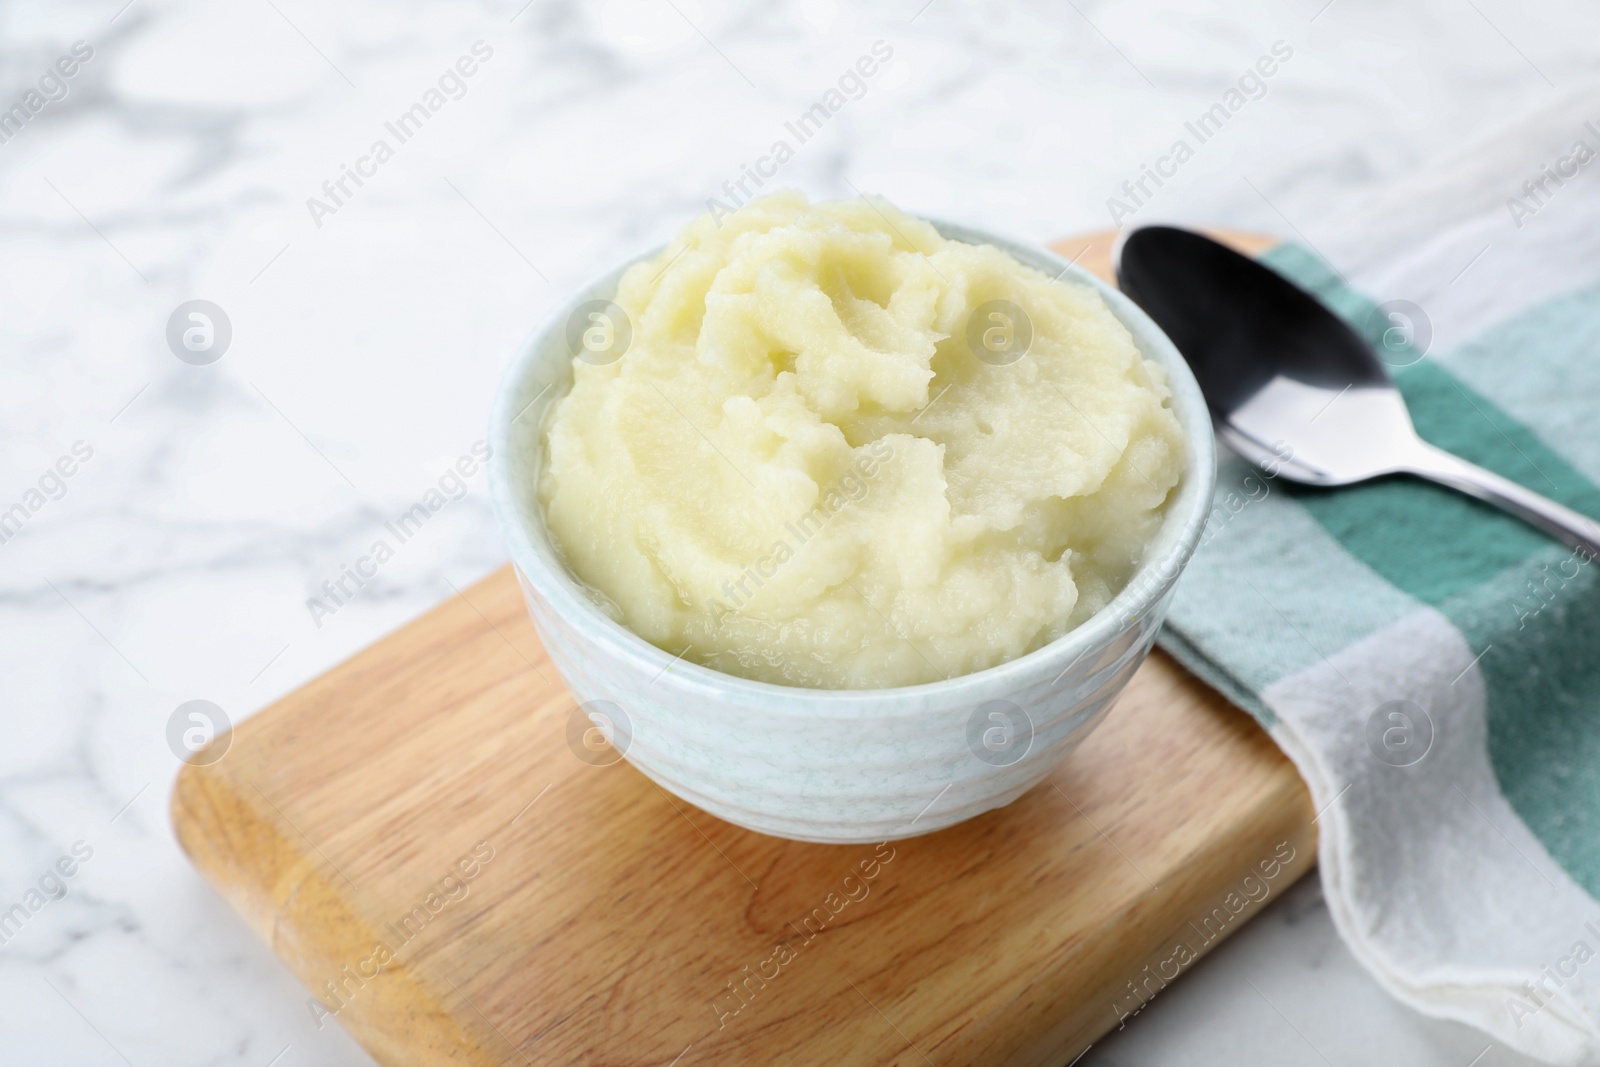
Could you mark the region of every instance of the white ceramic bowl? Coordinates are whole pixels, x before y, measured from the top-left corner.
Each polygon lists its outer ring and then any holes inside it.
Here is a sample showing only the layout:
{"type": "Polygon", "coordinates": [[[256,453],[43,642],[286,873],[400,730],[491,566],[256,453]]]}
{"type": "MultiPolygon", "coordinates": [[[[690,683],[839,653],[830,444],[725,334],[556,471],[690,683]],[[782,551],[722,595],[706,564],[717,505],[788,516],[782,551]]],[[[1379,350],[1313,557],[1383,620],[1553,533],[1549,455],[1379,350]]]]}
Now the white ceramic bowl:
{"type": "Polygon", "coordinates": [[[1146,356],[1166,367],[1188,450],[1187,472],[1168,504],[1165,520],[1128,585],[1104,610],[1051,644],[1003,665],[940,682],[879,690],[815,690],[751,681],[674,658],[610,619],[566,570],[546,531],[535,489],[542,457],[541,431],[549,406],[570,388],[572,355],[566,339],[567,319],[584,300],[612,297],[625,264],[603,274],[554,311],[516,354],[497,397],[489,430],[491,498],[537,630],[577,702],[567,729],[577,759],[600,762],[579,740],[593,721],[637,769],[671,792],[732,823],[779,837],[830,843],[874,842],[932,832],[1008,803],[1036,784],[1097,725],[1148,652],[1166,611],[1174,582],[1199,540],[1211,503],[1216,468],[1212,428],[1202,394],[1174,345],[1144,313],[1117,291],[1044,249],[958,225],[933,223],[946,238],[998,246],[1025,264],[1096,287],[1146,356]]]}

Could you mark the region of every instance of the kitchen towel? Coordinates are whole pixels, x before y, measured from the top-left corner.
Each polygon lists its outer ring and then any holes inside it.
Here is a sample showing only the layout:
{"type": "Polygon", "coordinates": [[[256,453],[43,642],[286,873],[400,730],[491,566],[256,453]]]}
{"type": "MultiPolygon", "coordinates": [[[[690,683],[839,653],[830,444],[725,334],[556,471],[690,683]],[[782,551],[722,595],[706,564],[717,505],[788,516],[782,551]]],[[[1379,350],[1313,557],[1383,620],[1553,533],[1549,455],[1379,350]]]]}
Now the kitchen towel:
{"type": "MultiPolygon", "coordinates": [[[[1421,481],[1399,478],[1335,490],[1305,489],[1224,453],[1211,522],[1177,592],[1162,643],[1171,653],[1259,718],[1307,780],[1318,813],[1320,873],[1336,927],[1355,955],[1395,996],[1425,1013],[1474,1025],[1508,1047],[1555,1064],[1600,1064],[1600,563],[1485,505],[1421,481]]],[[[1297,220],[1296,239],[1263,258],[1340,312],[1382,352],[1424,438],[1594,517],[1600,509],[1600,94],[1572,97],[1391,188],[1360,210],[1297,220]]]]}

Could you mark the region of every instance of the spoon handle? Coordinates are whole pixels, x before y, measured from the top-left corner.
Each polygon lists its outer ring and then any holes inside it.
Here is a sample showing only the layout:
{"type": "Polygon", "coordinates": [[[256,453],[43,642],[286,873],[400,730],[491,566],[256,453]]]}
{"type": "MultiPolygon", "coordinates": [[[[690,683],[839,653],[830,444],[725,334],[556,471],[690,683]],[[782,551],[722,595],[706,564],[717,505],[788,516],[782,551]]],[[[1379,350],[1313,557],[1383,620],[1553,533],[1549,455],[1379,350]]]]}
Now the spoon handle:
{"type": "Polygon", "coordinates": [[[1569,546],[1587,552],[1590,558],[1600,557],[1600,523],[1518,484],[1424,442],[1417,458],[1406,468],[1409,472],[1457,490],[1499,507],[1548,533],[1569,546]]]}

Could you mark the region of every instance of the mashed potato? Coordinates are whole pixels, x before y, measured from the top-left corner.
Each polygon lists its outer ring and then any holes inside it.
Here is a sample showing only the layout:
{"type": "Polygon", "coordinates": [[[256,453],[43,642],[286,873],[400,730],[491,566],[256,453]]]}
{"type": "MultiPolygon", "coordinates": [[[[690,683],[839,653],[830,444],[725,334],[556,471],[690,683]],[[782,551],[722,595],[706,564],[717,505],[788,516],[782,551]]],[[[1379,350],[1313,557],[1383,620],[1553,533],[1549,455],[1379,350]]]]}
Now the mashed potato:
{"type": "Polygon", "coordinates": [[[1101,609],[1125,584],[1184,469],[1184,445],[1161,368],[1145,360],[1097,292],[1080,284],[1053,280],[996,249],[945,240],[930,225],[877,200],[810,204],[798,193],[757,199],[733,214],[697,218],[658,258],[627,270],[610,309],[587,313],[568,334],[583,338],[571,391],[553,406],[539,491],[550,531],[568,564],[619,622],[666,651],[731,674],[798,687],[875,688],[930,682],[993,666],[1040,648],[1101,609]]]}

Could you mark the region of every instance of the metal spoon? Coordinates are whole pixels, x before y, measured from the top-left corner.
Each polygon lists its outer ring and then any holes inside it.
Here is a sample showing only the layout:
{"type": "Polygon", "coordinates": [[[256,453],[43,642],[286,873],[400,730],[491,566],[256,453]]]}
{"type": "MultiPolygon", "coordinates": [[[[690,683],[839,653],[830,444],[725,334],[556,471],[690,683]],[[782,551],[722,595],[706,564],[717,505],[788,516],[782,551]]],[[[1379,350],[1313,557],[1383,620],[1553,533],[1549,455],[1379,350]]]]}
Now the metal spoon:
{"type": "Polygon", "coordinates": [[[1260,465],[1276,464],[1290,480],[1320,486],[1341,486],[1395,473],[1420,476],[1498,506],[1573,547],[1600,555],[1600,523],[1423,441],[1416,432],[1403,399],[1369,345],[1342,320],[1307,293],[1272,270],[1199,233],[1166,226],[1148,226],[1123,234],[1112,254],[1120,288],[1153,318],[1182,352],[1198,380],[1223,439],[1245,458],[1260,465]]]}

